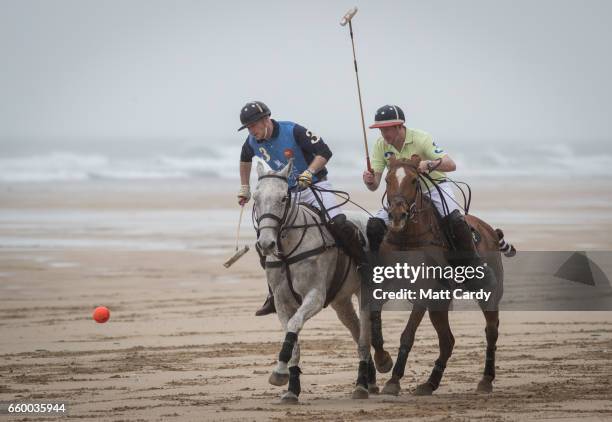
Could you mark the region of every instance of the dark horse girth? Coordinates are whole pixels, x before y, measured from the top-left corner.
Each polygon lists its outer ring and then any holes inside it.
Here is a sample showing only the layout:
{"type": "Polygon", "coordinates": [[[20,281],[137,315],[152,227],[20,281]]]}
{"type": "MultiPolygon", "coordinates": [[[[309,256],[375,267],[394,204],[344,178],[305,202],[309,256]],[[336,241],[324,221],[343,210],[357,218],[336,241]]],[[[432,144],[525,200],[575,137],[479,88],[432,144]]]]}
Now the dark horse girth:
{"type": "Polygon", "coordinates": [[[338,246],[321,246],[321,247],[296,255],[284,261],[266,261],[265,268],[279,268],[285,266],[287,273],[288,285],[297,303],[301,305],[302,301],[301,297],[294,289],[290,273],[289,266],[307,258],[320,254],[332,247],[336,247],[338,251],[336,265],[332,281],[326,293],[326,297],[324,307],[327,307],[334,299],[347,278],[351,263],[351,258],[341,251],[338,246]]]}
{"type": "MultiPolygon", "coordinates": [[[[287,275],[288,286],[297,303],[302,305],[302,297],[295,291],[291,274],[290,266],[303,260],[320,254],[331,248],[337,248],[337,255],[336,266],[332,280],[326,294],[324,308],[333,300],[342,287],[350,269],[351,262],[351,258],[344,253],[336,243],[328,245],[325,243],[325,239],[322,228],[324,225],[316,219],[313,215],[304,213],[306,221],[309,215],[312,219],[312,223],[308,223],[300,225],[294,225],[297,214],[291,223],[287,224],[287,218],[289,217],[291,206],[291,194],[288,193],[282,217],[267,213],[257,217],[257,225],[256,230],[258,237],[260,232],[259,222],[265,218],[269,218],[278,222],[277,239],[276,244],[279,250],[279,254],[273,254],[279,261],[265,261],[265,268],[284,268],[287,275]],[[322,242],[321,246],[298,254],[294,254],[301,244],[305,236],[307,231],[311,227],[316,227],[319,231],[321,236],[322,242]],[[281,249],[281,236],[284,231],[294,229],[302,229],[302,234],[296,246],[288,253],[285,255],[281,249]]],[[[305,207],[320,216],[321,214],[310,206],[306,204],[298,204],[298,211],[305,207]]],[[[286,178],[278,175],[263,175],[258,179],[269,178],[278,178],[286,181],[286,178]]]]}

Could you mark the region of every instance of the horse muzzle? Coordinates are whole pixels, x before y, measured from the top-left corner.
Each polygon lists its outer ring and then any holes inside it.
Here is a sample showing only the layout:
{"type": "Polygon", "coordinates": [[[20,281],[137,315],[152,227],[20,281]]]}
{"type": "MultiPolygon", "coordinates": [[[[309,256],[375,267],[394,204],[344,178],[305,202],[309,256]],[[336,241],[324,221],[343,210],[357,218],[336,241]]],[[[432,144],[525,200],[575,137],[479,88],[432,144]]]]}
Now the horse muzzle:
{"type": "Polygon", "coordinates": [[[390,231],[397,232],[404,230],[406,226],[407,221],[409,217],[409,213],[405,210],[399,209],[395,210],[391,209],[388,214],[389,214],[389,222],[388,227],[390,231]]]}
{"type": "Polygon", "coordinates": [[[258,247],[263,255],[266,256],[271,255],[274,251],[276,247],[276,241],[271,239],[258,239],[257,242],[258,247]]]}

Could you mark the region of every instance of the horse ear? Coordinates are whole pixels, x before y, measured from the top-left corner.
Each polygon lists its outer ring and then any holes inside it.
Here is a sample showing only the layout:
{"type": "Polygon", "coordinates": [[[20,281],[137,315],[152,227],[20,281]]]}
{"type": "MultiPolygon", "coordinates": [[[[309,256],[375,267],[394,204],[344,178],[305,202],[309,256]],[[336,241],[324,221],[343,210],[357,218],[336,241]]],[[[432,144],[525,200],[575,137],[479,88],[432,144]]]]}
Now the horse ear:
{"type": "Polygon", "coordinates": [[[259,178],[265,174],[265,170],[263,165],[261,161],[258,161],[257,166],[257,170],[258,178],[259,178]]]}
{"type": "Polygon", "coordinates": [[[416,166],[418,166],[422,159],[421,159],[420,155],[417,154],[413,154],[410,159],[412,163],[416,166]]]}
{"type": "Polygon", "coordinates": [[[390,167],[396,164],[397,160],[394,154],[391,154],[389,157],[389,165],[390,167]]]}
{"type": "Polygon", "coordinates": [[[284,177],[288,178],[291,173],[293,169],[294,158],[290,158],[288,161],[288,163],[279,174],[280,175],[284,177]]]}

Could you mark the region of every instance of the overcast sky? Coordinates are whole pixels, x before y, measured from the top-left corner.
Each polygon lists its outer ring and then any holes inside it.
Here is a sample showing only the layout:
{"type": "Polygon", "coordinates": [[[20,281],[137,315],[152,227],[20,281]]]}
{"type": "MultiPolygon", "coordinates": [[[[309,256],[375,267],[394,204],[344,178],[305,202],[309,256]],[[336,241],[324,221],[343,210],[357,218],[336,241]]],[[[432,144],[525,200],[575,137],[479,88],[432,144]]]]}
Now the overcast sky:
{"type": "Polygon", "coordinates": [[[327,139],[361,139],[361,130],[348,27],[338,26],[339,18],[354,4],[360,8],[353,22],[367,123],[378,106],[391,102],[404,108],[409,126],[425,129],[437,138],[497,142],[516,139],[535,141],[604,141],[612,139],[612,45],[612,1],[500,1],[486,0],[456,1],[178,1],[0,0],[0,140],[5,146],[34,139],[52,146],[68,142],[103,144],[102,140],[201,140],[209,143],[244,138],[236,132],[240,107],[251,98],[267,102],[276,118],[300,122],[327,139]]]}

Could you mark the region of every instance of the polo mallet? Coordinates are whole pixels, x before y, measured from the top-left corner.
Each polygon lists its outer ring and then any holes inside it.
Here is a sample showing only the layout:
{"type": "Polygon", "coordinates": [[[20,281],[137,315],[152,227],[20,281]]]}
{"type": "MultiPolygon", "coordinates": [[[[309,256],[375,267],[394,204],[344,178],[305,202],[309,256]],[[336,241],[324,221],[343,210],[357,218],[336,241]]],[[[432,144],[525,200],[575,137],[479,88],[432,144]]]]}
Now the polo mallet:
{"type": "Polygon", "coordinates": [[[241,208],[238,226],[236,238],[236,242],[235,251],[234,255],[231,257],[223,264],[225,268],[228,268],[250,250],[248,244],[240,249],[238,248],[240,229],[244,208],[244,205],[242,205],[241,208]]]}
{"type": "Polygon", "coordinates": [[[355,49],[352,25],[352,19],[358,11],[357,7],[353,7],[343,16],[340,22],[340,26],[345,26],[348,22],[352,46],[352,50],[354,59],[354,65],[356,77],[360,110],[361,115],[361,119],[363,134],[366,156],[367,168],[370,173],[373,173],[370,162],[366,132],[364,117],[358,72],[355,49]]]}

